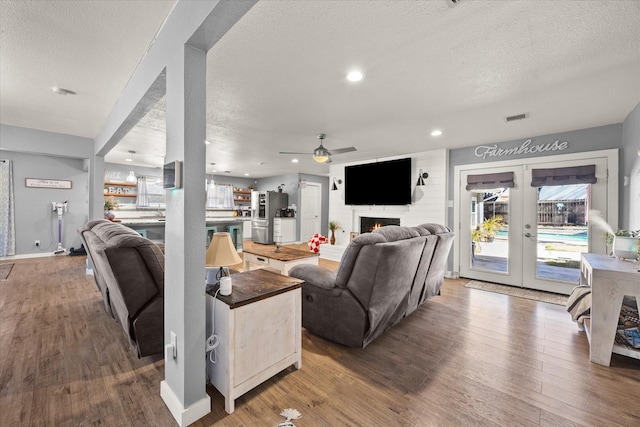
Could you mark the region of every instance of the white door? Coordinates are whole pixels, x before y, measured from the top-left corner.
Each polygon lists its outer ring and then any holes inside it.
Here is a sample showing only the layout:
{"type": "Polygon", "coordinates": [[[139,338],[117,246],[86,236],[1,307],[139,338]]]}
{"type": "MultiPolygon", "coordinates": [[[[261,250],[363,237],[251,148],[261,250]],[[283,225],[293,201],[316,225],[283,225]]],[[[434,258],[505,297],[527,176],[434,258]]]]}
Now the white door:
{"type": "Polygon", "coordinates": [[[565,294],[569,293],[578,284],[580,255],[584,252],[606,253],[606,244],[601,230],[594,227],[589,218],[590,211],[597,210],[607,217],[608,199],[607,157],[554,161],[531,159],[527,164],[500,166],[496,164],[484,168],[459,170],[458,212],[459,226],[458,232],[459,244],[458,248],[459,270],[462,277],[565,294]],[[544,185],[533,185],[533,171],[556,171],[593,164],[597,179],[595,183],[561,184],[562,180],[547,179],[544,185]],[[499,181],[505,175],[512,177],[512,181],[499,181]]]}
{"type": "Polygon", "coordinates": [[[300,191],[300,201],[301,205],[299,214],[301,227],[300,232],[300,240],[304,242],[308,241],[314,234],[321,233],[322,184],[318,183],[302,181],[300,191]]]}
{"type": "Polygon", "coordinates": [[[475,279],[516,286],[522,286],[522,242],[521,233],[515,231],[522,229],[522,198],[523,176],[521,167],[494,167],[490,169],[479,169],[462,171],[460,178],[462,188],[459,202],[461,225],[459,236],[460,244],[460,270],[461,276],[475,279]],[[513,179],[513,187],[495,185],[491,188],[465,189],[470,176],[484,176],[489,174],[511,174],[513,179]],[[492,218],[498,219],[501,223],[499,232],[492,235],[485,230],[487,221],[492,218]]]}
{"type": "Polygon", "coordinates": [[[523,262],[523,287],[565,294],[569,294],[579,281],[581,252],[606,253],[606,241],[602,236],[602,230],[592,226],[589,216],[590,211],[598,211],[605,215],[607,210],[607,168],[606,159],[595,159],[555,162],[550,162],[533,166],[524,170],[524,181],[530,185],[524,186],[524,227],[522,235],[523,260],[536,260],[536,262],[523,262]],[[562,169],[594,164],[597,182],[589,184],[547,185],[531,186],[533,169],[556,170],[562,169]]]}

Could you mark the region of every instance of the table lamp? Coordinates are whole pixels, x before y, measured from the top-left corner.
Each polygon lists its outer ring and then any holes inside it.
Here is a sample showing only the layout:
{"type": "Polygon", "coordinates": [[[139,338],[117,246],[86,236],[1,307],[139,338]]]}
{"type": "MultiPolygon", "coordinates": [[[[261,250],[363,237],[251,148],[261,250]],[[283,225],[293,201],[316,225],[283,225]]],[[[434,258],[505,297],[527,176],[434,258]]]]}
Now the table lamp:
{"type": "Polygon", "coordinates": [[[218,284],[221,277],[229,276],[228,266],[237,264],[243,262],[235,248],[231,239],[230,233],[226,232],[215,232],[206,253],[206,284],[218,284]]]}

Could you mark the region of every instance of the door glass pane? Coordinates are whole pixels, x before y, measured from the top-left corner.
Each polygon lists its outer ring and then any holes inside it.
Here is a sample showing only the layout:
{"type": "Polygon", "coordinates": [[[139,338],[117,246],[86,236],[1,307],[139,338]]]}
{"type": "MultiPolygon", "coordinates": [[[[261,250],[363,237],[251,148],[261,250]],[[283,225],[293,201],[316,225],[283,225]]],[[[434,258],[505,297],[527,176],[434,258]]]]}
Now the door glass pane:
{"type": "Polygon", "coordinates": [[[503,273],[509,273],[509,188],[486,190],[472,190],[470,227],[471,233],[471,263],[470,268],[480,270],[503,273]]]}
{"type": "Polygon", "coordinates": [[[543,279],[550,279],[577,283],[579,279],[580,257],[581,253],[588,252],[588,238],[589,184],[577,184],[575,185],[549,186],[538,187],[537,214],[537,227],[536,234],[537,244],[536,277],[543,279]]]}

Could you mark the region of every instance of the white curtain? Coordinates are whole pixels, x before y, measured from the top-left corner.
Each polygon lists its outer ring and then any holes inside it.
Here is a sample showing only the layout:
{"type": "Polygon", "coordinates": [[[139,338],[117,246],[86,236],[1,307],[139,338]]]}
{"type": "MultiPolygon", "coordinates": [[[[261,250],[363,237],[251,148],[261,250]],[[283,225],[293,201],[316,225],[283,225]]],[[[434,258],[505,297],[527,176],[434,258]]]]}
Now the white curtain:
{"type": "Polygon", "coordinates": [[[12,161],[8,160],[0,159],[0,256],[10,256],[15,255],[15,222],[13,177],[12,170],[12,161]]]}
{"type": "Polygon", "coordinates": [[[138,178],[137,182],[137,186],[136,207],[147,207],[150,205],[149,200],[149,194],[148,190],[146,177],[143,176],[138,178]]]}
{"type": "Polygon", "coordinates": [[[215,204],[215,183],[213,179],[211,179],[208,184],[206,188],[206,207],[209,208],[213,208],[215,204]]]}
{"type": "Polygon", "coordinates": [[[207,188],[207,199],[206,208],[234,209],[235,207],[233,196],[233,186],[229,184],[216,185],[212,179],[207,188]]]}

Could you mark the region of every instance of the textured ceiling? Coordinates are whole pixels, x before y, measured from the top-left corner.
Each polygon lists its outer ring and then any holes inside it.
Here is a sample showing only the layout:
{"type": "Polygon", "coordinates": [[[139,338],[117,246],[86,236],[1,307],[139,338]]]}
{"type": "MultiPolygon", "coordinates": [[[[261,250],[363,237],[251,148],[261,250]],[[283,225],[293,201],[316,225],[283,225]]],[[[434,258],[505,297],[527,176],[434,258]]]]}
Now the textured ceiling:
{"type": "Polygon", "coordinates": [[[111,109],[173,6],[173,1],[150,2],[146,1],[0,1],[0,123],[92,138],[96,136],[111,109]],[[52,92],[52,87],[61,87],[77,92],[75,96],[61,96],[52,92]]]}
{"type": "MultiPolygon", "coordinates": [[[[326,132],[326,148],[357,147],[357,152],[334,156],[335,163],[443,148],[470,146],[622,122],[640,100],[640,1],[484,1],[462,0],[455,5],[449,0],[413,1],[259,1],[208,54],[207,127],[207,163],[234,176],[262,177],[290,172],[328,174],[328,166],[314,163],[310,155],[279,155],[279,150],[311,153],[318,144],[316,133],[326,132]],[[344,79],[351,67],[363,70],[366,79],[353,85],[344,79]],[[504,117],[527,112],[528,119],[507,123],[504,117]],[[429,136],[436,127],[444,132],[439,138],[429,136]]],[[[46,8],[1,4],[2,22],[2,63],[0,117],[2,123],[94,137],[171,6],[172,2],[49,2],[46,8]],[[76,91],[78,96],[61,97],[46,91],[55,84],[76,91]],[[60,24],[64,15],[69,23],[88,20],[84,25],[60,24]]],[[[121,163],[131,150],[136,151],[135,163],[159,167],[164,153],[164,104],[162,100],[105,159],[121,163]]]]}

